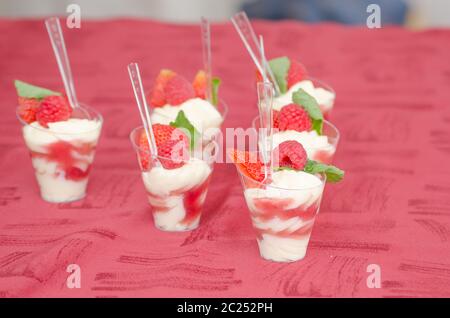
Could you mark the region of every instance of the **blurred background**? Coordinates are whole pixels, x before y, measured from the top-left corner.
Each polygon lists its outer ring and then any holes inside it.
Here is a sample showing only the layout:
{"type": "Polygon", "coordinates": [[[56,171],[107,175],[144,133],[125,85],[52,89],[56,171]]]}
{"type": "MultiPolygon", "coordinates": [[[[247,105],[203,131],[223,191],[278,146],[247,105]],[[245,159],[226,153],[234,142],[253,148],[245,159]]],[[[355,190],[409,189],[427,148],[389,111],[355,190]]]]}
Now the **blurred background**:
{"type": "Polygon", "coordinates": [[[310,22],[330,21],[347,24],[365,24],[368,14],[365,10],[369,4],[379,4],[381,9],[381,19],[383,24],[395,24],[417,29],[436,27],[450,27],[450,0],[0,0],[0,18],[7,18],[40,17],[52,15],[65,15],[67,6],[71,4],[80,4],[82,19],[99,19],[119,17],[133,17],[148,18],[177,23],[183,23],[198,22],[200,16],[205,16],[214,21],[226,21],[234,13],[244,9],[251,18],[274,19],[292,19],[310,22]]]}

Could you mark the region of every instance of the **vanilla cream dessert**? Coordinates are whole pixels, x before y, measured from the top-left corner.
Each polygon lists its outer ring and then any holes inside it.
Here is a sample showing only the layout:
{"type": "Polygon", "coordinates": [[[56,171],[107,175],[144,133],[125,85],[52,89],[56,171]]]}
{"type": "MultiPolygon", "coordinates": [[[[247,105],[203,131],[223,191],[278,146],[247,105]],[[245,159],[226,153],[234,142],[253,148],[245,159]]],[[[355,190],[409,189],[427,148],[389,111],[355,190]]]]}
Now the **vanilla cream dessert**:
{"type": "Polygon", "coordinates": [[[25,142],[31,153],[32,162],[40,189],[41,195],[44,200],[51,202],[67,202],[80,199],[85,196],[90,168],[94,158],[95,149],[100,135],[102,125],[101,121],[84,119],[72,118],[68,120],[48,123],[48,128],[41,125],[36,121],[23,126],[23,135],[25,142]]]}
{"type": "Polygon", "coordinates": [[[199,159],[192,158],[179,168],[171,169],[166,169],[162,166],[156,166],[147,171],[142,172],[142,177],[148,196],[149,202],[153,209],[153,215],[156,226],[162,230],[171,231],[185,231],[194,229],[198,226],[201,214],[201,210],[206,197],[210,176],[212,172],[212,168],[206,162],[199,159]]]}
{"type": "Polygon", "coordinates": [[[273,109],[278,111],[284,106],[293,102],[292,100],[292,96],[294,92],[298,91],[299,88],[301,88],[307,92],[307,93],[316,99],[323,114],[327,114],[332,108],[334,104],[335,97],[335,93],[327,90],[321,87],[315,87],[311,80],[302,80],[294,85],[285,93],[279,96],[274,98],[273,103],[273,109]]]}
{"type": "Polygon", "coordinates": [[[258,235],[257,239],[261,256],[265,259],[280,262],[287,262],[299,260],[305,256],[315,217],[318,211],[324,187],[324,183],[319,177],[302,171],[287,170],[273,172],[271,183],[264,188],[246,188],[244,194],[251,216],[253,225],[258,235]]]}
{"type": "Polygon", "coordinates": [[[281,143],[290,140],[294,140],[302,144],[307,154],[310,159],[325,163],[330,163],[334,154],[336,150],[335,146],[329,142],[328,137],[324,135],[319,135],[316,130],[298,132],[294,130],[288,130],[284,131],[281,131],[274,133],[272,138],[273,148],[274,149],[281,143]]]}
{"type": "Polygon", "coordinates": [[[207,139],[213,136],[221,126],[223,119],[217,108],[206,100],[199,98],[192,98],[176,106],[167,104],[161,107],[155,107],[151,116],[152,123],[166,124],[166,125],[175,120],[179,112],[183,110],[187,118],[200,134],[202,134],[204,139],[207,139]]]}

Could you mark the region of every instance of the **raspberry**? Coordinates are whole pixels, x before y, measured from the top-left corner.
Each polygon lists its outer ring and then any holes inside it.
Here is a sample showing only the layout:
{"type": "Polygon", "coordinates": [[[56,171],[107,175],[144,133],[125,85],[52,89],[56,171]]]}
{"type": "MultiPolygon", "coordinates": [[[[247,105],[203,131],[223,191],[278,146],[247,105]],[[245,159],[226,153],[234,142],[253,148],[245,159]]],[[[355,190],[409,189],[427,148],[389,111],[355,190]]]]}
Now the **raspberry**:
{"type": "Polygon", "coordinates": [[[302,107],[295,104],[290,104],[282,107],[278,117],[279,125],[279,131],[291,130],[295,130],[300,132],[303,131],[309,131],[312,125],[310,116],[302,107]]]}
{"type": "Polygon", "coordinates": [[[276,110],[273,110],[272,113],[273,124],[273,128],[277,128],[278,130],[279,126],[279,114],[280,112],[276,110]]]}
{"type": "MultiPolygon", "coordinates": [[[[158,155],[162,156],[159,149],[169,141],[182,141],[185,147],[189,150],[189,141],[188,137],[184,134],[182,130],[176,128],[169,125],[158,124],[154,124],[152,127],[155,136],[155,140],[158,151],[158,155]]],[[[148,141],[145,131],[143,131],[140,136],[139,141],[139,155],[142,168],[146,171],[149,167],[149,158],[150,152],[149,148],[148,141]]]]}
{"type": "Polygon", "coordinates": [[[62,96],[49,96],[43,99],[36,113],[36,119],[43,127],[48,127],[48,123],[68,120],[72,113],[72,109],[65,98],[62,96]]]}
{"type": "Polygon", "coordinates": [[[198,71],[194,79],[193,83],[193,87],[195,92],[195,96],[204,99],[206,99],[206,95],[207,81],[206,74],[203,70],[199,70],[201,71],[198,71]]]}
{"type": "Polygon", "coordinates": [[[164,89],[167,83],[172,77],[176,75],[176,73],[170,70],[164,69],[162,70],[161,70],[157,77],[154,85],[152,90],[150,94],[149,101],[152,106],[157,107],[163,106],[167,103],[164,91],[164,89]]]}
{"type": "Polygon", "coordinates": [[[36,121],[36,112],[40,105],[40,101],[38,99],[32,98],[27,98],[19,97],[18,102],[19,106],[18,107],[18,113],[21,118],[27,123],[29,124],[35,121],[36,121]]]}
{"type": "Polygon", "coordinates": [[[306,76],[306,70],[302,64],[297,61],[293,59],[290,59],[290,68],[289,68],[287,76],[286,75],[287,86],[288,90],[290,88],[297,83],[303,80],[306,76]]]}
{"type": "Polygon", "coordinates": [[[279,167],[285,167],[292,168],[296,170],[303,170],[306,164],[307,160],[307,154],[305,150],[302,145],[298,142],[293,140],[289,140],[281,143],[274,149],[274,153],[279,155],[279,161],[278,163],[279,167]]]}
{"type": "Polygon", "coordinates": [[[263,181],[265,176],[264,171],[264,165],[258,158],[256,153],[252,153],[247,151],[242,151],[233,149],[229,151],[229,156],[236,165],[239,170],[245,175],[259,182],[263,181]]]}
{"type": "Polygon", "coordinates": [[[168,140],[159,147],[158,148],[158,154],[160,158],[160,162],[165,169],[175,169],[180,167],[184,165],[185,161],[189,159],[189,152],[188,148],[182,141],[178,140],[168,140]]]}
{"type": "Polygon", "coordinates": [[[189,99],[194,98],[195,96],[194,88],[192,86],[186,79],[178,75],[176,75],[169,79],[164,89],[165,94],[167,103],[171,105],[178,105],[189,99]]]}

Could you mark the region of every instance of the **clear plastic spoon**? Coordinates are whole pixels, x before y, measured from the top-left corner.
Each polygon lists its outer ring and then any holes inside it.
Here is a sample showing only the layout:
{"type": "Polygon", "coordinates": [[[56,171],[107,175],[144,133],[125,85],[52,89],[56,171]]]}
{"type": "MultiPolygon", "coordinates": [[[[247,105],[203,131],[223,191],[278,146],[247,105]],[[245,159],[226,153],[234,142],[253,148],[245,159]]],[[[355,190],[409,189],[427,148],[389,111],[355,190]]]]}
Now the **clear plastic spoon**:
{"type": "Polygon", "coordinates": [[[261,50],[256,34],[245,12],[241,11],[234,15],[231,20],[246,48],[250,55],[258,70],[263,77],[265,73],[272,82],[275,89],[276,95],[280,95],[280,90],[274,76],[272,71],[266,59],[260,54],[261,50]]]}
{"type": "Polygon", "coordinates": [[[137,63],[130,63],[128,66],[128,70],[134,93],[141,118],[148,142],[149,143],[150,155],[154,160],[157,165],[160,165],[159,160],[157,160],[158,152],[155,139],[150,116],[149,108],[146,101],[145,95],[141,78],[139,68],[137,63]]]}
{"type": "Polygon", "coordinates": [[[210,25],[209,20],[202,16],[201,21],[201,25],[202,45],[203,61],[203,65],[206,75],[206,84],[207,82],[206,91],[206,99],[212,104],[212,73],[211,40],[210,25]]]}
{"type": "Polygon", "coordinates": [[[66,93],[70,104],[72,108],[77,108],[79,105],[75,90],[73,78],[67,53],[62,31],[60,23],[58,17],[52,17],[45,20],[45,24],[49,35],[54,52],[57,62],[60,73],[63,81],[66,93]]]}

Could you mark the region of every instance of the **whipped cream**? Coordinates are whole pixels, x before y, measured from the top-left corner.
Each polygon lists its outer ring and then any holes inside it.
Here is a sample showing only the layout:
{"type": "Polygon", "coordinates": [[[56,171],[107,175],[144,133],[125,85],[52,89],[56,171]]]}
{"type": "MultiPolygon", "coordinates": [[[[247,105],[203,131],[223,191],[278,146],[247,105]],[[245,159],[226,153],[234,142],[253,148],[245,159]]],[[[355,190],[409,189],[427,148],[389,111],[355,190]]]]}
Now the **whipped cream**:
{"type": "MultiPolygon", "coordinates": [[[[197,227],[201,216],[188,225],[181,224],[186,215],[184,203],[184,192],[202,184],[208,178],[212,171],[209,165],[205,162],[201,160],[193,158],[181,167],[174,169],[166,169],[162,167],[154,167],[149,171],[142,173],[142,177],[146,190],[152,195],[149,195],[149,204],[155,207],[163,207],[164,212],[153,212],[155,224],[159,229],[170,231],[178,231],[189,230],[197,227]]],[[[206,190],[198,201],[203,205],[206,195],[206,190]]]]}
{"type": "Polygon", "coordinates": [[[277,147],[279,144],[285,141],[292,140],[296,141],[302,144],[307,154],[308,158],[315,160],[318,153],[328,153],[330,157],[336,151],[335,146],[329,143],[328,137],[323,135],[319,135],[315,130],[309,131],[304,131],[300,132],[293,130],[287,130],[275,133],[274,132],[272,141],[273,145],[273,148],[277,147]]]}
{"type": "Polygon", "coordinates": [[[165,105],[161,107],[155,107],[151,117],[152,123],[169,124],[170,122],[175,120],[179,111],[183,110],[188,119],[197,130],[201,133],[213,128],[219,128],[222,123],[223,119],[217,108],[206,100],[199,98],[192,98],[179,105],[174,106],[172,105],[165,105]]]}
{"type": "Polygon", "coordinates": [[[323,190],[323,181],[318,177],[312,174],[307,173],[303,171],[287,170],[273,172],[272,181],[265,189],[259,188],[249,188],[245,190],[244,194],[247,203],[250,210],[255,211],[257,210],[253,203],[254,199],[266,198],[281,199],[291,198],[292,200],[291,204],[286,208],[293,209],[301,206],[306,209],[319,199],[323,190]]]}
{"type": "Polygon", "coordinates": [[[66,121],[63,121],[48,123],[48,128],[41,125],[36,121],[23,127],[23,135],[26,143],[30,150],[38,152],[44,151],[42,147],[54,142],[63,141],[81,141],[87,143],[93,143],[97,141],[99,137],[102,123],[97,120],[93,120],[72,118],[66,121]]]}
{"type": "Polygon", "coordinates": [[[307,93],[315,98],[320,107],[322,111],[326,111],[330,110],[333,106],[335,98],[335,93],[332,92],[320,87],[315,87],[312,81],[308,80],[304,80],[299,82],[294,85],[285,93],[279,96],[274,98],[273,105],[273,109],[278,111],[284,106],[289,104],[293,102],[292,97],[293,93],[297,91],[300,88],[304,89],[307,93]]]}

